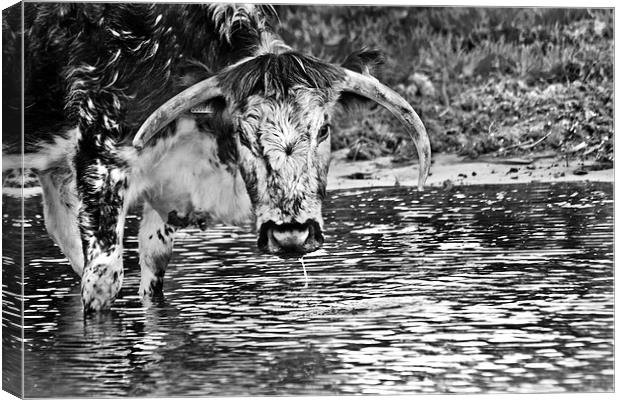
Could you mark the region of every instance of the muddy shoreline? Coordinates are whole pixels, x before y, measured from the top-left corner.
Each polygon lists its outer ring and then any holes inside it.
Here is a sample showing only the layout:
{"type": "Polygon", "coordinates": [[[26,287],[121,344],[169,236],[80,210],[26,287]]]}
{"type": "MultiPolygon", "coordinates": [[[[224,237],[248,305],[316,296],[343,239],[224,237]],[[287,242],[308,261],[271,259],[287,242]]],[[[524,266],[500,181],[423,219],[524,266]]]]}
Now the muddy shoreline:
{"type": "MultiPolygon", "coordinates": [[[[426,187],[496,184],[507,184],[539,182],[582,181],[614,182],[614,168],[596,170],[596,164],[591,161],[583,162],[577,159],[569,160],[561,159],[551,154],[539,153],[523,157],[492,157],[469,160],[454,154],[434,154],[430,175],[426,182],[426,187]]],[[[346,159],[347,149],[334,152],[328,178],[328,190],[390,186],[416,186],[419,168],[416,159],[409,163],[393,163],[391,157],[382,157],[366,161],[350,161],[346,159]]]]}

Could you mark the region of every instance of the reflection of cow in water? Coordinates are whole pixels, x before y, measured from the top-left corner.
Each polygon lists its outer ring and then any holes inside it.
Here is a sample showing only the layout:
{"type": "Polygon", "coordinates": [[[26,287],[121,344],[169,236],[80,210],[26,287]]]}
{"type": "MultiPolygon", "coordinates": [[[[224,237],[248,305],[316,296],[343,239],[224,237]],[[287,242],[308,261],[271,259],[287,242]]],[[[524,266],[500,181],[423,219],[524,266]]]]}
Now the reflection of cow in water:
{"type": "MultiPolygon", "coordinates": [[[[299,256],[319,248],[323,241],[322,205],[330,156],[330,118],[335,108],[354,100],[372,100],[384,106],[405,125],[417,147],[420,160],[420,189],[429,173],[430,145],[421,121],[407,102],[369,74],[369,65],[377,61],[375,52],[354,53],[341,65],[330,64],[291,49],[270,32],[267,21],[272,11],[270,7],[211,5],[25,3],[26,116],[25,136],[43,142],[25,160],[38,170],[44,191],[45,226],[82,278],[82,298],[85,311],[109,308],[120,289],[123,277],[122,242],[124,219],[128,206],[138,200],[145,202],[139,236],[141,274],[140,294],[149,295],[161,289],[164,272],[172,251],[173,233],[177,227],[206,224],[207,218],[231,223],[254,216],[260,249],[266,253],[299,256]]],[[[10,24],[5,24],[5,37],[10,36],[10,24]]]]}

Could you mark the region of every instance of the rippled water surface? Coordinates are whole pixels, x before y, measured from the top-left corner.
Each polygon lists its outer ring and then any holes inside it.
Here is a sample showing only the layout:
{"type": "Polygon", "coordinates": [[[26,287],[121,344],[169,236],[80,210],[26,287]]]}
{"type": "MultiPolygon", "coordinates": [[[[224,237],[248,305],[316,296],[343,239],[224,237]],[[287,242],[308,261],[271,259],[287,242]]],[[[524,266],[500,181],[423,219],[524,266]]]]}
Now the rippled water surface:
{"type": "MultiPolygon", "coordinates": [[[[611,184],[567,183],[505,186],[482,186],[418,192],[404,187],[332,192],[325,211],[327,234],[325,249],[304,259],[310,281],[305,288],[302,264],[255,254],[255,238],[248,228],[216,226],[206,231],[182,230],[176,243],[174,257],[165,277],[165,297],[145,304],[138,298],[137,217],[127,220],[125,260],[126,276],[121,296],[110,313],[82,319],[78,278],[44,231],[40,198],[26,199],[25,242],[25,388],[27,396],[115,396],[365,394],[598,391],[613,390],[613,202],[611,184]]],[[[10,292],[20,292],[21,286],[8,280],[19,263],[19,202],[4,197],[4,308],[11,310],[10,292]]],[[[6,312],[4,349],[18,348],[16,322],[6,312]]]]}

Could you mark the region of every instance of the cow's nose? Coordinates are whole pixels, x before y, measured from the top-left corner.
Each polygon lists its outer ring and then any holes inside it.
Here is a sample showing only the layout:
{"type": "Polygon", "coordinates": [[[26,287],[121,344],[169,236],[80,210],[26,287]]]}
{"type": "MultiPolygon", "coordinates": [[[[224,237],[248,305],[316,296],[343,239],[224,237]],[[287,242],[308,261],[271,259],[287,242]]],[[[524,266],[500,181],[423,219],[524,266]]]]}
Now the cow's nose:
{"type": "Polygon", "coordinates": [[[279,227],[272,228],[272,236],[275,244],[285,251],[300,251],[308,238],[309,233],[309,229],[307,226],[303,226],[298,229],[294,227],[290,229],[282,229],[279,227]]]}
{"type": "Polygon", "coordinates": [[[309,220],[304,223],[298,223],[276,224],[272,221],[267,222],[262,225],[259,233],[258,246],[264,252],[279,255],[283,257],[296,257],[318,249],[323,244],[323,235],[319,224],[313,220],[309,220]]]}

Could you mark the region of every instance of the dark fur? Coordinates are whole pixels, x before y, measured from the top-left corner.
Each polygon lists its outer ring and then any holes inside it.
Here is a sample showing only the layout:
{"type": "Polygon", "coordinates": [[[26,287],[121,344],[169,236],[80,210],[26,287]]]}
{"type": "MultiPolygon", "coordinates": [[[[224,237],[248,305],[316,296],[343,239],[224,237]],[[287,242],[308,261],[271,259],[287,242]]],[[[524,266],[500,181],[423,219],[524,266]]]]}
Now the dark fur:
{"type": "Polygon", "coordinates": [[[333,83],[342,79],[342,73],[332,65],[311,57],[295,52],[288,52],[281,54],[265,54],[257,57],[223,74],[221,81],[229,93],[233,93],[236,101],[241,103],[245,99],[250,96],[259,94],[265,97],[272,97],[276,99],[282,99],[287,97],[291,89],[296,86],[303,86],[308,88],[323,89],[332,87],[333,83]]]}
{"type": "MultiPolygon", "coordinates": [[[[118,140],[134,134],[136,129],[153,110],[166,100],[183,89],[185,85],[181,77],[197,63],[208,66],[211,71],[217,71],[227,65],[252,54],[259,43],[261,24],[266,23],[261,12],[269,13],[269,8],[264,8],[229,27],[230,35],[225,35],[213,18],[214,11],[207,5],[117,4],[25,3],[26,87],[26,136],[35,136],[39,139],[54,126],[67,123],[78,125],[86,136],[104,133],[118,140]],[[117,121],[120,128],[101,132],[104,117],[117,121]],[[92,122],[80,116],[80,111],[92,111],[92,122]],[[88,108],[89,100],[95,106],[93,111],[88,108]],[[115,106],[115,97],[120,105],[115,106]]],[[[226,21],[224,14],[220,24],[226,21]]]]}

